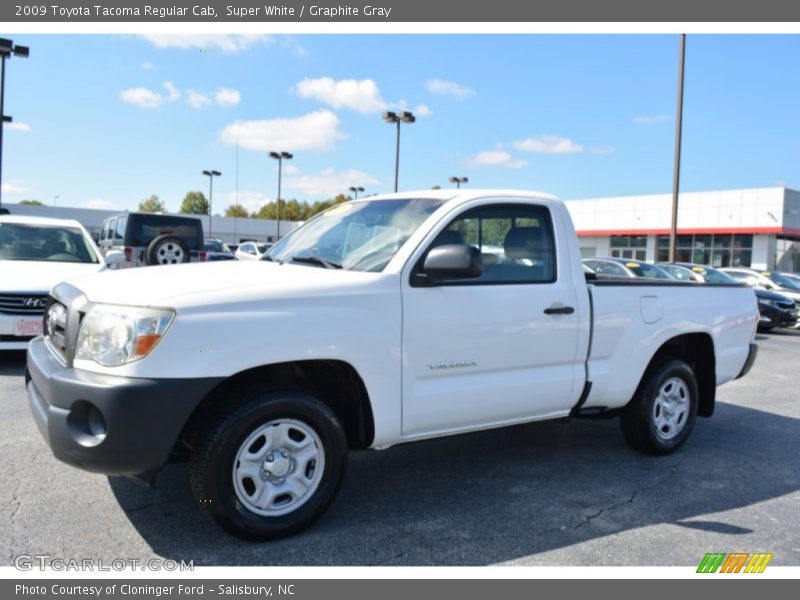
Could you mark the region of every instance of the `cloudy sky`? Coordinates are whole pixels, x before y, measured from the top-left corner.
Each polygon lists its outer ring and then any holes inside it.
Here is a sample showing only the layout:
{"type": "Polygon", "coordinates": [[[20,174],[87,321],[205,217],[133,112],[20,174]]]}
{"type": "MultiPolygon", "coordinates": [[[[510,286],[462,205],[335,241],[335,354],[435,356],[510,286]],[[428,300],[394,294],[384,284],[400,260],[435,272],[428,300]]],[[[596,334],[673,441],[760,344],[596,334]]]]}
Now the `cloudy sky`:
{"type": "MultiPolygon", "coordinates": [[[[28,197],[62,205],[134,209],[141,199],[155,193],[174,211],[188,189],[208,190],[203,169],[219,169],[224,175],[215,181],[214,213],[237,200],[253,210],[277,194],[277,164],[267,156],[270,150],[294,152],[294,159],[284,163],[283,197],[311,201],[331,197],[356,184],[373,193],[392,191],[394,172],[395,129],[380,118],[385,110],[412,110],[418,122],[402,128],[400,189],[447,187],[449,176],[469,176],[471,187],[510,187],[546,191],[567,199],[666,192],[671,189],[678,37],[634,35],[380,35],[224,36],[15,35],[14,42],[31,46],[31,57],[7,62],[6,111],[15,121],[4,130],[3,201],[15,202],[28,197]]],[[[725,36],[690,36],[687,45],[683,190],[700,190],[787,185],[800,188],[800,88],[800,36],[725,36]]]]}

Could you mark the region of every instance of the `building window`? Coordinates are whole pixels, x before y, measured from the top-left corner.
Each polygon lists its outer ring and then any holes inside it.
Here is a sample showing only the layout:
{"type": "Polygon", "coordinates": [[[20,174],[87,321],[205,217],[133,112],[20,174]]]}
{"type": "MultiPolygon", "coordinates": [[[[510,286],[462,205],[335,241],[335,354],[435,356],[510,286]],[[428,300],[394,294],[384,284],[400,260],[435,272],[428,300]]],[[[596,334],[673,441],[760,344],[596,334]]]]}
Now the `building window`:
{"type": "Polygon", "coordinates": [[[800,237],[786,236],[777,236],[776,270],[792,272],[800,272],[800,237]]]}
{"type": "Polygon", "coordinates": [[[617,258],[629,258],[644,261],[646,257],[647,236],[612,235],[610,238],[611,256],[617,258]]]}
{"type": "MultiPolygon", "coordinates": [[[[752,234],[698,234],[694,235],[678,235],[676,239],[675,261],[707,265],[715,267],[731,267],[742,266],[747,267],[751,266],[753,238],[752,234]]],[[[668,262],[670,235],[659,235],[657,239],[657,262],[668,262]]]]}

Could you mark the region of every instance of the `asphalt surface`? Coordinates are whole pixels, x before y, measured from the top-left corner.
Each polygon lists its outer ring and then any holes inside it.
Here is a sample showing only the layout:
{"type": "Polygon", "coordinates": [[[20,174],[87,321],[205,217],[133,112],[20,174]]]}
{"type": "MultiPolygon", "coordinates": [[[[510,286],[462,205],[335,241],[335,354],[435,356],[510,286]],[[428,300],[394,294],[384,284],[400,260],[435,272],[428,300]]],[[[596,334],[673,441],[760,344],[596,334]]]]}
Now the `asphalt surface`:
{"type": "Polygon", "coordinates": [[[348,476],[334,505],[310,530],[289,539],[261,544],[242,542],[225,534],[192,503],[185,465],[168,466],[159,476],[155,488],[144,488],[126,480],[86,473],[55,461],[30,418],[23,382],[24,356],[19,353],[0,354],[0,409],[2,416],[0,443],[0,537],[5,541],[0,564],[9,565],[19,554],[46,554],[64,559],[170,558],[205,565],[697,565],[706,552],[774,552],[771,565],[800,565],[800,331],[759,335],[760,355],[750,375],[718,389],[717,413],[710,419],[699,419],[689,441],[677,454],[659,458],[642,456],[626,446],[615,420],[547,422],[402,446],[380,452],[352,452],[348,476]]]}

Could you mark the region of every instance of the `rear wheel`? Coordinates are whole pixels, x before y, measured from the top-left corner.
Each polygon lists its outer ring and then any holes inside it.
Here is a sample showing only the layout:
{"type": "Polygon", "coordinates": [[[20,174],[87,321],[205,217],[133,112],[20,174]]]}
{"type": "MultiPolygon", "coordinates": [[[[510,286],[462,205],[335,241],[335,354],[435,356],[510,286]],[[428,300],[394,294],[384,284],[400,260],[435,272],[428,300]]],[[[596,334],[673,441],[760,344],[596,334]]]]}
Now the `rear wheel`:
{"type": "Polygon", "coordinates": [[[337,493],[346,468],[347,444],[343,429],[333,411],[318,399],[306,393],[288,391],[278,392],[245,394],[236,401],[238,408],[214,419],[205,432],[201,433],[190,462],[191,483],[195,499],[224,529],[241,538],[255,540],[275,539],[300,531],[309,525],[325,511],[337,493]]]}
{"type": "Polygon", "coordinates": [[[160,265],[177,264],[189,262],[190,258],[190,252],[188,246],[180,239],[171,235],[162,235],[152,240],[147,250],[147,263],[150,265],[160,265]]]}
{"type": "Polygon", "coordinates": [[[638,388],[634,397],[621,413],[621,427],[626,440],[636,449],[647,454],[660,455],[672,453],[685,442],[693,428],[697,413],[698,399],[698,388],[695,375],[691,367],[684,360],[668,359],[655,364],[648,370],[638,388]]]}

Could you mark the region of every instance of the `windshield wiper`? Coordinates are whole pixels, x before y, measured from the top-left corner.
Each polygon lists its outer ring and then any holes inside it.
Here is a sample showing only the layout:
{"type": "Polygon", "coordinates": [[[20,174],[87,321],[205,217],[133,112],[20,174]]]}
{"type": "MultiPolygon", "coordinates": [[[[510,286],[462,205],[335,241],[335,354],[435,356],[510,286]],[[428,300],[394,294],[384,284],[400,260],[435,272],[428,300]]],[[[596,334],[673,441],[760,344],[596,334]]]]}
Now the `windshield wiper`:
{"type": "Polygon", "coordinates": [[[342,269],[343,267],[341,264],[319,256],[313,255],[304,255],[300,256],[295,256],[291,258],[292,262],[306,263],[321,266],[330,269],[342,269]]]}

